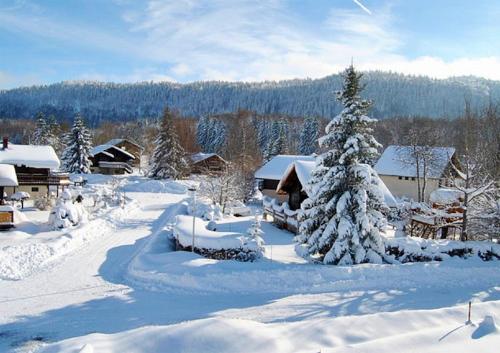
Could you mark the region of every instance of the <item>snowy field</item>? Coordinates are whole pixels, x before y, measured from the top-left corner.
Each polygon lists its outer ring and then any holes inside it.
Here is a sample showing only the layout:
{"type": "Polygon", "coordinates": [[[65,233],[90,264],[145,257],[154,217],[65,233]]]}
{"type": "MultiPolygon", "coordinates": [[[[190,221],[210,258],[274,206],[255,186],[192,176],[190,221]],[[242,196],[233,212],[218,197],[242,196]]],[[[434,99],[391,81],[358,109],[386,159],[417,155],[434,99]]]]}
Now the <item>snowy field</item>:
{"type": "MultiPolygon", "coordinates": [[[[161,353],[165,352],[496,352],[500,341],[500,261],[484,262],[477,258],[397,265],[366,265],[342,267],[309,264],[295,253],[292,235],[263,221],[265,247],[264,258],[254,262],[221,261],[208,259],[189,252],[174,252],[169,237],[175,217],[186,212],[186,182],[162,182],[131,176],[114,179],[127,200],[126,205],[99,209],[86,223],[64,231],[50,229],[45,223],[49,213],[28,208],[24,213],[29,221],[22,223],[14,230],[0,233],[0,352],[103,352],[161,353]],[[471,323],[466,324],[468,301],[473,302],[471,323]]],[[[218,223],[217,230],[245,234],[253,217],[229,217],[218,223]]],[[[111,177],[93,176],[83,192],[88,195],[110,189],[111,177]]]]}

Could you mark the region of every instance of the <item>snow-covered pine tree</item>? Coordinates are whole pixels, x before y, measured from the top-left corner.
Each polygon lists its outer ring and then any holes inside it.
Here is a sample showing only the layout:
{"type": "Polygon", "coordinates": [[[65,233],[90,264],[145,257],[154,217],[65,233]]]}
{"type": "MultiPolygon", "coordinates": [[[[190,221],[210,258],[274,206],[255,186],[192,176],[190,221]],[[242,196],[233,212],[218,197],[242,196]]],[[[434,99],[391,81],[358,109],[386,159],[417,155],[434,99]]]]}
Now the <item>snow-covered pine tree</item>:
{"type": "Polygon", "coordinates": [[[174,124],[172,113],[167,106],[164,111],[157,136],[155,142],[155,148],[151,158],[151,169],[148,176],[155,178],[160,179],[168,178],[177,179],[186,174],[188,166],[184,156],[185,154],[184,150],[180,144],[174,124]]]}
{"type": "Polygon", "coordinates": [[[274,121],[271,126],[271,131],[269,140],[268,145],[264,154],[264,159],[267,161],[277,155],[287,153],[288,149],[287,148],[288,141],[287,140],[287,126],[286,121],[282,120],[280,121],[274,121]]]}
{"type": "Polygon", "coordinates": [[[373,136],[371,127],[376,120],[366,115],[371,103],[360,98],[359,94],[362,89],[360,82],[361,77],[351,65],[344,73],[343,89],[336,96],[345,108],[326,126],[326,135],[319,139],[320,146],[327,151],[318,157],[316,167],[312,174],[310,186],[311,196],[303,202],[299,218],[301,224],[297,241],[302,244],[301,249],[307,255],[319,258],[326,264],[346,265],[364,263],[381,263],[388,260],[380,233],[387,221],[381,211],[386,208],[379,186],[378,176],[371,166],[380,146],[373,136]]]}
{"type": "Polygon", "coordinates": [[[310,117],[305,119],[302,130],[300,134],[299,145],[298,149],[299,153],[305,155],[309,155],[316,152],[318,146],[317,142],[318,138],[319,128],[318,120],[310,117]]]}
{"type": "Polygon", "coordinates": [[[199,120],[197,126],[196,137],[196,141],[197,143],[200,147],[203,152],[205,152],[205,150],[208,140],[207,142],[209,124],[209,120],[206,116],[202,116],[199,120]]]}
{"type": "Polygon", "coordinates": [[[61,157],[64,169],[68,172],[73,173],[81,173],[86,174],[91,173],[90,151],[92,147],[92,138],[90,133],[84,123],[83,119],[79,114],[74,118],[74,123],[70,132],[67,133],[64,139],[66,147],[63,152],[61,157]]]}
{"type": "Polygon", "coordinates": [[[214,137],[212,142],[211,145],[211,152],[214,153],[221,153],[221,152],[223,148],[226,143],[226,126],[224,122],[219,120],[214,120],[214,125],[213,129],[214,133],[214,137]]]}
{"type": "Polygon", "coordinates": [[[38,113],[36,117],[36,126],[34,131],[33,134],[31,142],[34,145],[45,145],[49,144],[49,136],[50,132],[47,120],[44,114],[42,113],[38,113]]]}

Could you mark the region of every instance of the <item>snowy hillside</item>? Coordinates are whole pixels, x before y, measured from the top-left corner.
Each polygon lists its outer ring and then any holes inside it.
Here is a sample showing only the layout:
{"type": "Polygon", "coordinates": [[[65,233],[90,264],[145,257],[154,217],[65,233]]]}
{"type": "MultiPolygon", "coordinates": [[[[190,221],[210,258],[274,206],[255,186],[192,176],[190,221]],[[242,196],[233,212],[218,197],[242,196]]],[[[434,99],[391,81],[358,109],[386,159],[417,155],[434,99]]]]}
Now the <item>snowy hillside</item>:
{"type": "MultiPolygon", "coordinates": [[[[321,116],[329,118],[340,111],[340,107],[333,98],[333,92],[340,88],[341,80],[339,75],[333,75],[320,79],[290,80],[286,81],[254,83],[202,82],[179,84],[166,82],[154,83],[119,84],[95,82],[70,82],[0,91],[0,117],[15,118],[30,118],[40,111],[62,118],[73,117],[76,112],[81,112],[93,125],[102,120],[119,120],[159,116],[167,103],[171,107],[188,116],[198,116],[236,111],[241,108],[252,110],[262,114],[280,113],[295,116],[321,116]]],[[[471,77],[463,77],[439,80],[422,77],[407,76],[393,73],[370,72],[365,74],[364,81],[367,85],[364,95],[374,100],[373,116],[377,118],[396,116],[406,116],[455,117],[462,114],[464,97],[469,98],[473,108],[485,107],[491,99],[494,101],[500,99],[500,82],[471,77]]]]}

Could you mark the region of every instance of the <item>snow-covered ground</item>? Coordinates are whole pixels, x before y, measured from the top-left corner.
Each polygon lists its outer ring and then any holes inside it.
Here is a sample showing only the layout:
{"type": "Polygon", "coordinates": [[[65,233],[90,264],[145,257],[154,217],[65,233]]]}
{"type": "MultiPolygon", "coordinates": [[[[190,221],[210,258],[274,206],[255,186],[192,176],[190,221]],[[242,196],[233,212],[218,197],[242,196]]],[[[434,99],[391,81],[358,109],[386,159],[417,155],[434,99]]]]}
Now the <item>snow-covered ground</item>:
{"type": "MultiPolygon", "coordinates": [[[[500,320],[500,261],[484,262],[476,258],[398,265],[364,265],[352,267],[339,267],[308,264],[294,252],[293,236],[263,221],[265,257],[255,262],[218,261],[187,252],[174,252],[167,238],[176,215],[185,213],[186,183],[152,181],[136,176],[118,178],[128,200],[124,208],[118,207],[103,210],[86,224],[64,232],[45,229],[43,223],[48,215],[27,209],[26,214],[31,221],[11,231],[0,234],[0,351],[5,352],[201,352],[443,352],[495,352],[500,340],[497,327],[500,320]],[[472,324],[465,325],[468,300],[472,300],[472,324]]],[[[219,223],[217,231],[245,233],[253,217],[231,217],[219,223]]],[[[95,176],[88,187],[94,192],[107,187],[108,178],[95,176]]]]}

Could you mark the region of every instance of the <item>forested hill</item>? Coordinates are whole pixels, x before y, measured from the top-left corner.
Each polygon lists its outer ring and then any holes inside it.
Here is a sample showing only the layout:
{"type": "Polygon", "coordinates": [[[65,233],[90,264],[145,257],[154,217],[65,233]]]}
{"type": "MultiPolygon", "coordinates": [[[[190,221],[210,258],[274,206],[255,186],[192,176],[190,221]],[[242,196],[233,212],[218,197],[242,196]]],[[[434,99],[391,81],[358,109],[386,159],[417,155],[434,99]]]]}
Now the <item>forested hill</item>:
{"type": "MultiPolygon", "coordinates": [[[[330,117],[339,111],[339,106],[334,97],[334,93],[341,85],[340,75],[333,75],[320,79],[300,79],[275,82],[247,83],[212,82],[198,82],[185,84],[169,83],[145,83],[123,84],[92,82],[68,82],[0,91],[0,118],[25,118],[32,117],[39,111],[70,120],[78,111],[94,125],[102,120],[129,120],[138,118],[158,116],[166,104],[177,109],[185,116],[198,116],[235,111],[240,108],[255,111],[262,114],[286,114],[292,116],[317,116],[330,117]]],[[[464,99],[469,99],[473,108],[480,109],[487,106],[490,101],[495,103],[500,101],[500,81],[493,81],[472,77],[464,77],[441,80],[390,73],[376,72],[368,72],[363,76],[366,87],[363,96],[374,101],[372,115],[379,118],[395,116],[403,116],[456,117],[463,113],[464,99]]]]}

